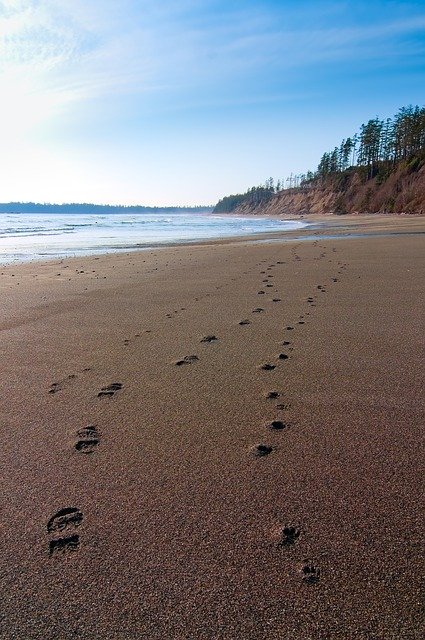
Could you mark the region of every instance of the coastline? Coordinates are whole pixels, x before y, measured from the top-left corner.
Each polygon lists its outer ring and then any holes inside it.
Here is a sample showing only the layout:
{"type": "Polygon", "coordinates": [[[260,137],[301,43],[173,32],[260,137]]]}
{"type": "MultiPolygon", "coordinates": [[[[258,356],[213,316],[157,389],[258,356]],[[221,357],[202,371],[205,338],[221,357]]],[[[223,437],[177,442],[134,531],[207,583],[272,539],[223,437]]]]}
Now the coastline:
{"type": "MultiPolygon", "coordinates": [[[[295,230],[272,231],[255,234],[224,236],[217,238],[198,238],[189,240],[185,239],[175,242],[171,241],[163,242],[148,242],[125,246],[115,249],[111,248],[104,251],[97,251],[87,250],[86,254],[63,256],[45,255],[34,258],[12,261],[0,261],[0,268],[10,267],[26,264],[59,263],[63,260],[74,260],[78,261],[87,257],[96,258],[108,255],[127,255],[152,250],[167,249],[179,247],[204,246],[250,242],[266,242],[274,240],[290,241],[308,239],[313,235],[321,237],[333,237],[337,234],[345,237],[359,233],[390,233],[393,227],[400,233],[411,233],[422,232],[424,216],[379,214],[364,214],[341,216],[337,216],[330,214],[315,214],[302,216],[289,214],[284,216],[266,214],[260,217],[284,221],[297,221],[307,223],[307,227],[295,230]]],[[[232,217],[230,213],[224,217],[232,217]]],[[[238,218],[242,216],[232,216],[238,218]]]]}
{"type": "Polygon", "coordinates": [[[421,562],[423,442],[422,358],[424,218],[376,216],[305,216],[304,220],[335,225],[287,233],[281,238],[235,238],[160,247],[149,250],[1,266],[1,371],[4,384],[0,442],[2,474],[2,633],[4,638],[200,639],[421,638],[423,628],[421,562]],[[82,511],[80,526],[50,533],[46,525],[58,510],[73,507],[82,511]],[[99,440],[91,454],[76,451],[80,430],[95,425],[99,440]],[[51,542],[78,534],[78,549],[48,555],[51,542]],[[260,443],[272,447],[268,456],[256,457],[253,448],[260,443]],[[97,396],[112,383],[123,384],[109,396],[97,396]],[[331,231],[345,242],[320,237],[331,231]],[[364,241],[345,235],[366,233],[364,241]]]}

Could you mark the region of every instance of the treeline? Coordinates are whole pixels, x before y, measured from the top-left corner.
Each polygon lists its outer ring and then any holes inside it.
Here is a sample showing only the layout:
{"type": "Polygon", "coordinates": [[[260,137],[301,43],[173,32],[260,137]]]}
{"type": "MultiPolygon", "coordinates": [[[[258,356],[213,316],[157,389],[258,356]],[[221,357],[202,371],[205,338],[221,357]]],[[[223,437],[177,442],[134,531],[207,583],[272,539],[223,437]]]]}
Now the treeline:
{"type": "Polygon", "coordinates": [[[233,211],[238,207],[244,203],[256,206],[269,200],[275,192],[275,186],[272,187],[266,180],[266,184],[248,189],[245,193],[241,194],[230,195],[223,198],[218,202],[214,209],[213,213],[229,213],[233,211]]]}
{"type": "Polygon", "coordinates": [[[382,163],[394,166],[403,161],[407,161],[420,156],[425,152],[425,107],[411,106],[401,108],[393,118],[382,120],[377,117],[361,125],[359,132],[342,141],[340,145],[330,152],[324,153],[313,178],[323,178],[333,173],[343,172],[352,166],[367,167],[367,178],[373,177],[382,163]]]}
{"type": "Polygon", "coordinates": [[[315,172],[311,171],[300,174],[291,174],[286,178],[273,179],[269,178],[264,184],[248,189],[245,193],[228,196],[220,200],[213,211],[227,213],[233,211],[243,203],[257,205],[267,201],[275,194],[287,189],[310,189],[326,181],[329,176],[336,176],[341,183],[346,177],[337,175],[358,171],[364,180],[376,177],[378,182],[382,182],[403,162],[408,163],[409,170],[418,170],[425,162],[425,107],[411,106],[400,108],[395,117],[382,120],[377,117],[361,125],[359,132],[344,140],[332,151],[324,153],[315,172]]]}
{"type": "Polygon", "coordinates": [[[206,213],[210,212],[213,207],[201,206],[186,207],[182,206],[168,207],[153,207],[134,205],[104,205],[85,203],[73,203],[59,204],[39,203],[29,202],[25,203],[21,202],[10,202],[8,203],[0,203],[0,213],[51,213],[74,214],[93,214],[134,213],[169,213],[173,212],[206,213]]]}

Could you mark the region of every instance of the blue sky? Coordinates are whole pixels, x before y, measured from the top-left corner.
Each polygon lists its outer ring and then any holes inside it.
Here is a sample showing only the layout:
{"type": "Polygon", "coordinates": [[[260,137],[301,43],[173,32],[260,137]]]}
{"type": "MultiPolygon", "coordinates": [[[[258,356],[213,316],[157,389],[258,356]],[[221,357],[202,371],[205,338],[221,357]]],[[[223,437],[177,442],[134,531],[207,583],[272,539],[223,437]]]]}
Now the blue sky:
{"type": "Polygon", "coordinates": [[[281,177],[315,168],[322,154],[356,131],[361,123],[374,116],[391,117],[401,105],[425,103],[425,1],[370,1],[203,0],[0,0],[0,201],[82,201],[158,205],[215,203],[222,195],[243,191],[271,176],[281,177]]]}

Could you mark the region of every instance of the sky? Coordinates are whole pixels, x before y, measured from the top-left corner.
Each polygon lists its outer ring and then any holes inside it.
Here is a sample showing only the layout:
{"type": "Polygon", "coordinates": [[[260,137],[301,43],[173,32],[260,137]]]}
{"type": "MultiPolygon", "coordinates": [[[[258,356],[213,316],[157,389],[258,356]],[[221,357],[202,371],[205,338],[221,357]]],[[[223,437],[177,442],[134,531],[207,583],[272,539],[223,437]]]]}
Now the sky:
{"type": "Polygon", "coordinates": [[[384,118],[394,115],[400,107],[412,104],[425,105],[425,1],[339,0],[0,0],[0,201],[85,202],[159,206],[215,204],[223,195],[241,192],[272,177],[279,178],[316,169],[320,156],[357,131],[360,124],[377,115],[384,118]]]}

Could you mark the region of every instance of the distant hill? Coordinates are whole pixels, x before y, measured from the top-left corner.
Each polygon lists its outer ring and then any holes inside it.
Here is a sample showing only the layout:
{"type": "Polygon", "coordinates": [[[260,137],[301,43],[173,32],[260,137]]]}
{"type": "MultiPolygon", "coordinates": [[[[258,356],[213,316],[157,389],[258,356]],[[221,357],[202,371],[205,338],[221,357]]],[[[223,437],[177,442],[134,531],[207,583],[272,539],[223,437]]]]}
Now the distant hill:
{"type": "Polygon", "coordinates": [[[120,205],[104,205],[85,203],[68,203],[62,204],[25,202],[10,202],[8,203],[0,203],[0,213],[51,213],[74,214],[91,214],[136,213],[170,213],[175,212],[186,213],[207,213],[212,211],[213,206],[175,207],[152,207],[137,205],[126,206],[120,205]]]}

